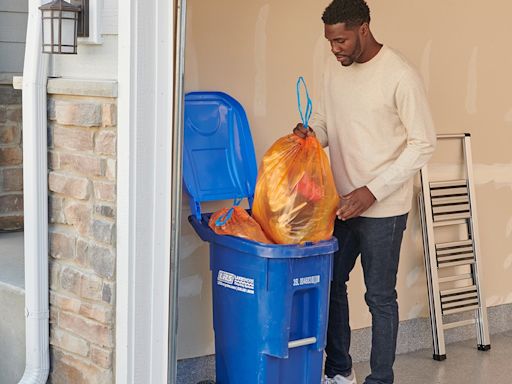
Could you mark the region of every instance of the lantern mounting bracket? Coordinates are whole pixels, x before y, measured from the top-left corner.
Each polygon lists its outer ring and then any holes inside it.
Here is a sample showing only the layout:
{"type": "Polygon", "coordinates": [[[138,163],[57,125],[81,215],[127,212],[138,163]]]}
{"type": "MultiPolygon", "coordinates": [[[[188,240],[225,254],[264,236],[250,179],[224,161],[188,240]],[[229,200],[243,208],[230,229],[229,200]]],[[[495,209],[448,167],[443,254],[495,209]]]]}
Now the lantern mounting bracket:
{"type": "Polygon", "coordinates": [[[77,37],[89,37],[89,0],[70,0],[69,2],[74,5],[77,5],[81,7],[81,10],[78,15],[78,22],[77,37]]]}

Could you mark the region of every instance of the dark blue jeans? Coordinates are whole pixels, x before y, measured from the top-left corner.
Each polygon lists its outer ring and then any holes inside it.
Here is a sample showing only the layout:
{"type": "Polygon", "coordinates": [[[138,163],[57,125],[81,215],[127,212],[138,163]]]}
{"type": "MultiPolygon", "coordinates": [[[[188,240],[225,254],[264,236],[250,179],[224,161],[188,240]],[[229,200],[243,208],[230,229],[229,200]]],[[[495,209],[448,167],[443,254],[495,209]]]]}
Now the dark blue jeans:
{"type": "Polygon", "coordinates": [[[325,374],[330,377],[339,374],[346,375],[352,370],[352,360],[349,353],[350,339],[349,313],[346,283],[360,253],[366,288],[365,299],[372,316],[372,345],[370,362],[371,373],[365,380],[365,384],[391,384],[394,380],[393,367],[395,356],[398,325],[398,309],[396,287],[396,281],[401,243],[407,220],[407,214],[399,216],[380,218],[359,217],[345,221],[336,220],[334,234],[339,242],[339,250],[334,256],[333,281],[331,285],[325,368],[325,374]]]}

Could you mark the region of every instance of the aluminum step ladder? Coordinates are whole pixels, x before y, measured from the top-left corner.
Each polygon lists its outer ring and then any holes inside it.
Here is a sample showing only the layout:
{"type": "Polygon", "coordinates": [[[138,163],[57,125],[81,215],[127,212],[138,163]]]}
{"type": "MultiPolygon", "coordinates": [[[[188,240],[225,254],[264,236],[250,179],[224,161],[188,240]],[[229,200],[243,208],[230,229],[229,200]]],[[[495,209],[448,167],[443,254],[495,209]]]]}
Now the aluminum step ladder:
{"type": "Polygon", "coordinates": [[[446,359],[445,337],[444,330],[474,324],[476,325],[478,350],[485,351],[490,350],[490,341],[486,306],[479,273],[481,269],[475,189],[473,181],[473,175],[470,133],[438,135],[438,140],[461,140],[464,157],[463,168],[465,179],[429,182],[428,164],[420,170],[422,190],[418,196],[420,216],[423,236],[424,259],[427,279],[431,325],[433,338],[434,360],[441,361],[446,359]],[[436,242],[436,232],[448,226],[458,229],[458,238],[436,242]],[[473,318],[448,322],[444,320],[446,316],[460,313],[470,311],[474,313],[473,318]]]}

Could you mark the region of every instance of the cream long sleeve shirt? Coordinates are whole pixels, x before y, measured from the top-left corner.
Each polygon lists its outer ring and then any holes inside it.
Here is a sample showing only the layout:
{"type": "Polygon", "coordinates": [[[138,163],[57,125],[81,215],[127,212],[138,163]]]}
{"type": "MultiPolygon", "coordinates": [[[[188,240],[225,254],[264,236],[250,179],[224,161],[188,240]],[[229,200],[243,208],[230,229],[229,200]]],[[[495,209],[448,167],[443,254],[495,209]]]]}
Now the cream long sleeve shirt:
{"type": "Polygon", "coordinates": [[[376,202],[361,215],[367,217],[388,217],[406,213],[411,209],[413,189],[413,176],[429,159],[435,147],[436,137],[430,110],[422,81],[414,68],[398,53],[384,45],[375,57],[365,63],[354,63],[350,66],[343,67],[333,58],[327,61],[317,105],[309,126],[314,129],[323,146],[329,146],[331,165],[338,191],[341,195],[345,195],[362,186],[367,186],[376,198],[376,202]]]}

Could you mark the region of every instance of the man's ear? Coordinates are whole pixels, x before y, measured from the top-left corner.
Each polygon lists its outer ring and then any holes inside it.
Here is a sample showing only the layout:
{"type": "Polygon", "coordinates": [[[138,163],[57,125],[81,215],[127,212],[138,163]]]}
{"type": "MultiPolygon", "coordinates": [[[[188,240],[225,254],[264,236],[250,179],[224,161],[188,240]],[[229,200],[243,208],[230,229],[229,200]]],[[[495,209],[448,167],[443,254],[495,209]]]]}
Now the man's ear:
{"type": "Polygon", "coordinates": [[[360,31],[361,36],[364,37],[368,36],[369,32],[369,24],[366,22],[364,22],[360,27],[359,31],[360,31]]]}

